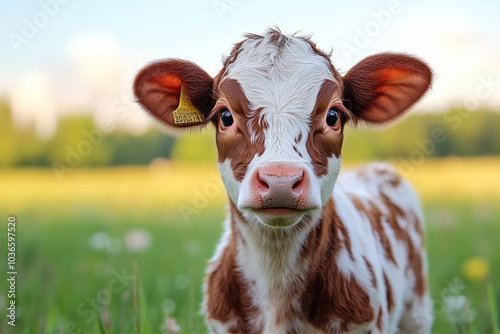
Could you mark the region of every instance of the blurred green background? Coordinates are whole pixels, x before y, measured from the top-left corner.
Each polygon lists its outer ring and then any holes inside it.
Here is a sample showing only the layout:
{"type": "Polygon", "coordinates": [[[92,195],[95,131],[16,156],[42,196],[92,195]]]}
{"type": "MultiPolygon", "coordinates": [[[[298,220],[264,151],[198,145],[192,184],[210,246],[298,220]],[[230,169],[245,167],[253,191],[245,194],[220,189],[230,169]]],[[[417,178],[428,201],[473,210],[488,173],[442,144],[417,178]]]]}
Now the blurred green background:
{"type": "Polygon", "coordinates": [[[261,32],[274,23],[286,32],[309,31],[323,50],[333,46],[333,61],[342,73],[365,56],[386,50],[414,53],[429,62],[435,73],[434,88],[404,120],[386,129],[347,128],[343,150],[344,169],[377,159],[390,162],[415,185],[423,201],[426,218],[430,284],[435,312],[434,333],[494,333],[494,319],[499,317],[500,291],[500,65],[498,1],[447,1],[437,4],[430,0],[409,3],[396,1],[304,2],[229,1],[223,0],[166,3],[158,0],[136,3],[45,0],[1,3],[0,28],[5,38],[0,41],[0,275],[0,333],[206,333],[200,308],[204,270],[221,234],[227,198],[216,168],[216,151],[212,129],[206,128],[202,133],[174,139],[165,135],[135,104],[129,90],[136,71],[154,58],[177,57],[194,60],[214,76],[220,67],[220,58],[246,32],[261,32]],[[16,220],[16,327],[8,325],[8,308],[7,220],[16,220]]]}

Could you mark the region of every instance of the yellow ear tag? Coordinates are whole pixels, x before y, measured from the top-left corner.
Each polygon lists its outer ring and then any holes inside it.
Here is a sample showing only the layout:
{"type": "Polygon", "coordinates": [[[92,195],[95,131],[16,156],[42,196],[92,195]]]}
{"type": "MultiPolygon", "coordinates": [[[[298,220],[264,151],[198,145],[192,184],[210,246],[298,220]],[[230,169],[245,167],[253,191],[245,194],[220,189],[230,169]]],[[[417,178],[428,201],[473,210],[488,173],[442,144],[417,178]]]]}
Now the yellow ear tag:
{"type": "Polygon", "coordinates": [[[193,105],[185,91],[184,85],[182,85],[180,91],[179,104],[176,110],[172,111],[174,123],[182,125],[187,124],[198,124],[204,122],[204,115],[193,105]]]}

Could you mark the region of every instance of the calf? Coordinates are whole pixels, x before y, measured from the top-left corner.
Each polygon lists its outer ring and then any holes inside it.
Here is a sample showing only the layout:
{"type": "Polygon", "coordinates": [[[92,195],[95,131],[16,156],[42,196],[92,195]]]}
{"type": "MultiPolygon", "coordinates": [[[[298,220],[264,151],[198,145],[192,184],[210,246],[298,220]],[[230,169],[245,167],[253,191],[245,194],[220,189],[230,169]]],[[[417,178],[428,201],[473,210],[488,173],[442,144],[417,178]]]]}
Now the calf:
{"type": "Polygon", "coordinates": [[[429,333],[432,321],[432,308],[426,278],[427,269],[421,208],[414,189],[385,164],[374,164],[339,175],[344,125],[361,122],[377,126],[396,120],[428,90],[433,77],[426,63],[408,55],[389,53],[378,54],[364,59],[342,77],[326,55],[307,37],[285,35],[273,28],[263,35],[249,35],[234,47],[217,76],[213,78],[195,64],[184,60],[171,59],[155,62],[144,68],[136,77],[134,89],[138,102],[173,134],[190,132],[211,123],[215,127],[219,169],[229,198],[229,206],[224,235],[209,265],[205,282],[203,306],[210,330],[217,333],[429,333]]]}

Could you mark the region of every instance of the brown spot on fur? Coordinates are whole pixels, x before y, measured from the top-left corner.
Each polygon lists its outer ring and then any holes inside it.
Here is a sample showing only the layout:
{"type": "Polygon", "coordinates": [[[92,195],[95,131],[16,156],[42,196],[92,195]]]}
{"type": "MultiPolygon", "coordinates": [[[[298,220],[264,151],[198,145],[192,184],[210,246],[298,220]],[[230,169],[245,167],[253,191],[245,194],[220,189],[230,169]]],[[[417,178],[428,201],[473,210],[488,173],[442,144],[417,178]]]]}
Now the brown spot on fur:
{"type": "Polygon", "coordinates": [[[414,290],[418,297],[422,297],[427,290],[427,284],[423,261],[420,249],[416,249],[406,229],[402,228],[398,223],[398,218],[409,220],[408,218],[403,210],[393,203],[385,194],[381,193],[380,195],[384,204],[389,210],[388,222],[395,233],[396,237],[406,245],[408,253],[408,264],[407,271],[413,271],[415,278],[415,283],[414,290]]]}
{"type": "Polygon", "coordinates": [[[396,265],[397,265],[392,249],[391,244],[383,227],[382,222],[385,218],[394,234],[397,240],[401,241],[406,246],[408,253],[408,262],[407,271],[413,271],[416,281],[414,289],[416,294],[421,297],[427,290],[427,283],[421,253],[414,245],[408,233],[407,228],[403,227],[399,224],[398,220],[405,220],[411,223],[423,234],[422,228],[414,214],[407,214],[400,208],[393,203],[385,194],[381,193],[380,196],[385,208],[389,210],[388,214],[384,215],[379,207],[372,202],[368,209],[360,199],[352,195],[350,197],[357,210],[364,213],[369,219],[372,225],[374,231],[378,234],[385,256],[396,265]]]}
{"type": "Polygon", "coordinates": [[[405,213],[397,206],[384,194],[380,192],[380,197],[385,208],[389,209],[389,213],[386,218],[397,239],[405,243],[406,243],[409,237],[407,231],[402,227],[400,225],[398,221],[398,217],[403,218],[405,217],[405,213]]]}
{"type": "Polygon", "coordinates": [[[245,221],[243,216],[241,212],[237,209],[237,207],[232,200],[229,200],[230,211],[232,216],[230,221],[232,234],[233,234],[237,242],[242,244],[244,246],[248,245],[245,239],[242,235],[242,233],[236,222],[237,220],[243,222],[245,221]]]}
{"type": "Polygon", "coordinates": [[[394,299],[392,289],[392,287],[386,273],[384,272],[383,271],[384,282],[386,289],[387,305],[387,309],[390,313],[394,306],[394,299]]]}
{"type": "Polygon", "coordinates": [[[396,265],[397,265],[396,260],[393,253],[391,244],[389,239],[382,224],[383,215],[379,208],[371,202],[369,209],[357,196],[351,195],[350,197],[355,207],[358,211],[363,213],[369,220],[372,226],[374,233],[377,234],[383,249],[385,257],[396,265]]]}
{"type": "Polygon", "coordinates": [[[423,264],[422,257],[419,251],[415,249],[410,239],[408,239],[409,259],[407,270],[412,270],[415,276],[415,285],[414,290],[416,294],[421,298],[427,290],[427,283],[426,278],[423,271],[423,264]]]}
{"type": "Polygon", "coordinates": [[[352,276],[345,276],[337,267],[334,260],[343,247],[339,235],[339,227],[342,223],[335,210],[333,201],[331,198],[323,210],[323,219],[313,230],[304,246],[308,250],[304,252],[312,259],[317,259],[311,265],[305,280],[306,285],[301,300],[301,307],[306,317],[310,323],[321,330],[328,331],[332,321],[338,321],[342,331],[346,331],[351,324],[362,324],[373,320],[374,312],[370,305],[370,300],[367,293],[352,276]],[[324,259],[332,259],[325,262],[324,259]]]}
{"type": "Polygon", "coordinates": [[[235,238],[231,238],[229,243],[221,256],[219,266],[211,273],[206,277],[207,287],[207,315],[209,319],[214,319],[224,323],[235,320],[237,321],[230,330],[231,333],[261,333],[262,329],[252,328],[249,323],[251,319],[257,317],[259,310],[252,304],[252,297],[250,293],[250,284],[244,281],[241,274],[236,265],[236,255],[237,251],[235,238]]]}
{"type": "Polygon", "coordinates": [[[392,187],[398,187],[402,181],[401,177],[398,173],[388,170],[384,168],[374,168],[376,169],[369,169],[375,173],[385,178],[392,187]]]}
{"type": "Polygon", "coordinates": [[[302,154],[299,150],[297,146],[293,146],[294,151],[300,156],[298,157],[302,157],[302,154]]]}
{"type": "Polygon", "coordinates": [[[364,259],[365,264],[369,271],[371,276],[371,280],[373,287],[377,287],[377,279],[375,275],[375,273],[373,267],[370,262],[369,262],[365,256],[363,256],[363,261],[364,259]]]}
{"type": "Polygon", "coordinates": [[[417,215],[412,211],[411,211],[407,213],[408,220],[412,227],[419,236],[421,239],[421,245],[420,245],[422,248],[425,247],[425,235],[423,227],[423,225],[420,221],[417,215]]]}
{"type": "Polygon", "coordinates": [[[392,178],[389,182],[391,186],[395,188],[399,186],[401,182],[401,177],[397,176],[397,177],[392,178]]]}
{"type": "Polygon", "coordinates": [[[352,261],[355,261],[352,250],[350,237],[346,227],[339,219],[335,221],[335,227],[338,231],[338,237],[342,236],[344,246],[345,246],[352,261]]]}
{"type": "Polygon", "coordinates": [[[247,127],[251,132],[255,134],[256,139],[264,141],[264,133],[268,128],[269,126],[266,120],[262,117],[261,116],[264,108],[260,107],[259,107],[251,114],[253,115],[246,115],[246,119],[248,123],[247,127]]]}
{"type": "Polygon", "coordinates": [[[269,29],[267,34],[269,35],[269,41],[275,45],[278,50],[279,51],[280,51],[286,46],[289,41],[289,37],[285,35],[283,35],[279,29],[269,29]]]}
{"type": "Polygon", "coordinates": [[[302,139],[302,133],[298,133],[300,134],[295,138],[295,143],[299,144],[302,139]]]}
{"type": "Polygon", "coordinates": [[[379,307],[378,315],[376,323],[377,328],[382,332],[383,332],[383,323],[382,325],[383,312],[382,307],[379,307]]]}

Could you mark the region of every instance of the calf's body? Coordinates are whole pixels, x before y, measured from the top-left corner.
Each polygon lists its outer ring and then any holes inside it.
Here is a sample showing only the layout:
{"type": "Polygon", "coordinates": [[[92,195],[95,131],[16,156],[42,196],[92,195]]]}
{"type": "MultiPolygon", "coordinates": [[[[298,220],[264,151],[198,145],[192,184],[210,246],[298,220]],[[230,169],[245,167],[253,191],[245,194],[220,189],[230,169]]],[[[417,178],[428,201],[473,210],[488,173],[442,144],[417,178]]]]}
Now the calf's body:
{"type": "Polygon", "coordinates": [[[332,195],[323,208],[320,216],[289,230],[251,228],[236,211],[230,210],[225,232],[215,256],[210,263],[205,289],[206,299],[204,305],[213,332],[224,333],[426,333],[430,330],[432,311],[426,280],[426,262],[424,254],[422,216],[417,197],[409,184],[398,176],[388,165],[370,164],[361,169],[341,174],[332,195]]]}
{"type": "Polygon", "coordinates": [[[339,176],[344,125],[361,122],[378,125],[397,119],[424,94],[431,84],[432,73],[425,63],[408,55],[386,53],[368,57],[341,77],[326,54],[307,37],[285,35],[275,29],[263,35],[249,35],[235,46],[218,75],[214,79],[192,62],[172,59],[153,63],[138,74],[133,87],[138,101],[172,133],[186,132],[211,123],[215,128],[219,168],[229,199],[229,206],[224,235],[209,266],[204,289],[205,297],[203,305],[211,331],[217,333],[429,333],[432,321],[432,310],[427,284],[422,215],[418,199],[410,185],[385,164],[373,164],[339,176]]]}

